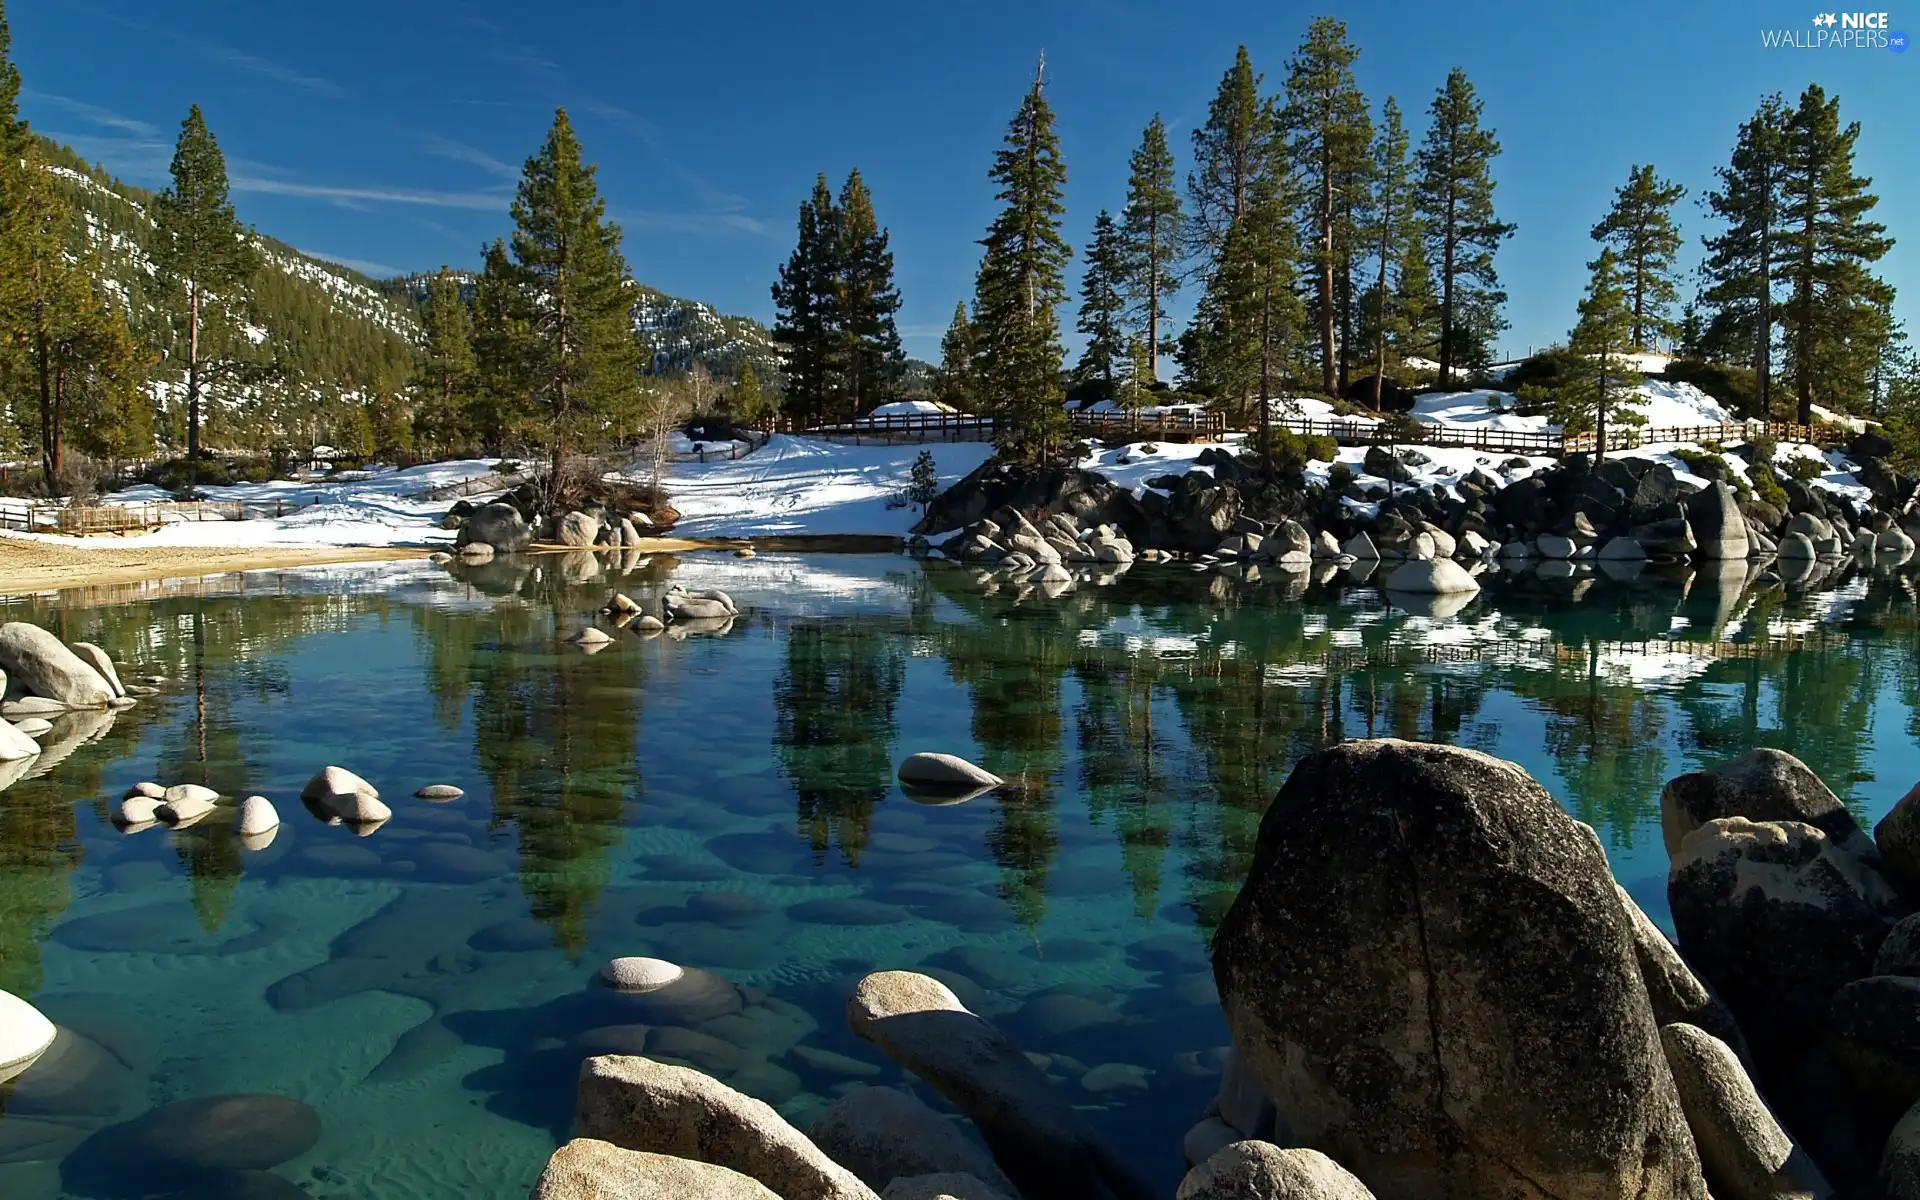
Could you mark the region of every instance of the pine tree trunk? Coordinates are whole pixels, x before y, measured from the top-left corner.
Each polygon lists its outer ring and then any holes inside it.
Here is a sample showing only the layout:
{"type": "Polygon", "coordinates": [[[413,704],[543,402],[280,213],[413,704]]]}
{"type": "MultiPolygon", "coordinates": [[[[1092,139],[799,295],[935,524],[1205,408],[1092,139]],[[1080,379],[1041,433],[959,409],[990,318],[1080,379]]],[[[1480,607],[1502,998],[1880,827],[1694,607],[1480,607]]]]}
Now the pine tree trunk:
{"type": "MultiPolygon", "coordinates": [[[[1442,391],[1449,389],[1452,377],[1454,285],[1454,262],[1456,250],[1456,208],[1453,192],[1454,184],[1450,178],[1442,238],[1442,285],[1439,357],[1439,386],[1442,391]]],[[[1450,161],[1449,170],[1454,169],[1450,161]]]]}
{"type": "Polygon", "coordinates": [[[1392,208],[1390,198],[1382,210],[1377,291],[1377,307],[1376,370],[1373,391],[1373,407],[1376,414],[1382,411],[1385,368],[1386,364],[1390,306],[1389,263],[1392,240],[1392,208]]]}
{"type": "Polygon", "coordinates": [[[1260,421],[1263,469],[1264,476],[1270,483],[1274,476],[1271,409],[1270,374],[1271,344],[1270,328],[1272,283],[1270,277],[1263,283],[1261,319],[1260,402],[1260,421]]]}
{"type": "Polygon", "coordinates": [[[1334,235],[1335,193],[1330,145],[1323,152],[1321,165],[1323,174],[1320,202],[1320,260],[1317,284],[1320,300],[1321,349],[1322,357],[1322,391],[1330,395],[1336,393],[1337,373],[1335,342],[1335,286],[1334,235]]]}
{"type": "MultiPolygon", "coordinates": [[[[1811,425],[1813,326],[1814,301],[1815,241],[1817,206],[1810,196],[1804,221],[1800,273],[1796,285],[1799,322],[1796,331],[1796,360],[1797,424],[1811,425]]],[[[1818,184],[1811,178],[1809,186],[1810,193],[1818,184]]]]}
{"type": "Polygon", "coordinates": [[[1149,384],[1157,380],[1158,331],[1159,317],[1158,307],[1160,264],[1160,258],[1158,234],[1160,218],[1157,213],[1151,218],[1149,229],[1148,291],[1149,297],[1148,332],[1148,346],[1149,384]]]}
{"type": "Polygon", "coordinates": [[[1759,242],[1759,287],[1754,367],[1756,378],[1756,400],[1763,420],[1771,420],[1771,329],[1774,319],[1772,304],[1772,189],[1774,185],[1771,171],[1764,169],[1761,222],[1759,242]]]}
{"type": "Polygon", "coordinates": [[[187,398],[188,404],[188,455],[190,462],[197,462],[201,454],[200,413],[201,389],[199,344],[200,322],[200,301],[196,279],[188,283],[189,297],[189,350],[187,398]]]}
{"type": "Polygon", "coordinates": [[[1605,459],[1607,448],[1607,429],[1606,424],[1609,396],[1607,388],[1610,360],[1603,346],[1600,362],[1600,374],[1596,426],[1596,445],[1595,462],[1596,466],[1605,459]]]}
{"type": "Polygon", "coordinates": [[[44,302],[36,303],[37,317],[34,338],[40,413],[40,434],[44,481],[49,497],[57,494],[58,463],[55,441],[55,418],[50,345],[45,325],[44,302]]]}

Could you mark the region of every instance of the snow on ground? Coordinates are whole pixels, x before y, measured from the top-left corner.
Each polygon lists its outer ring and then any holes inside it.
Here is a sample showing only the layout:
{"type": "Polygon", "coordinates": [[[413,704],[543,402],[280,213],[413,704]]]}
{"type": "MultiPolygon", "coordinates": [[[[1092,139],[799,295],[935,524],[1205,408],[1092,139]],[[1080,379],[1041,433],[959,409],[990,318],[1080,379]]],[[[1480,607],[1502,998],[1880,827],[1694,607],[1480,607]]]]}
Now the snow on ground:
{"type": "Polygon", "coordinates": [[[1878,425],[1878,422],[1843,414],[1819,405],[1810,405],[1810,411],[1816,421],[1842,426],[1855,433],[1864,433],[1869,426],[1878,425]]]}
{"type": "Polygon", "coordinates": [[[918,506],[888,507],[908,487],[912,464],[923,449],[932,453],[942,489],[979,467],[992,453],[986,443],[954,443],[853,446],[789,435],[775,435],[761,450],[737,460],[677,464],[664,484],[682,518],[673,533],[689,537],[865,534],[903,536],[918,519],[918,506]]]}
{"type": "Polygon", "coordinates": [[[751,450],[752,446],[748,442],[736,440],[690,439],[681,431],[675,430],[668,436],[668,452],[676,457],[687,456],[696,456],[703,453],[709,456],[719,455],[724,456],[730,453],[743,454],[751,450]]]}
{"type": "MultiPolygon", "coordinates": [[[[229,547],[312,546],[321,547],[426,545],[450,542],[452,535],[437,527],[451,501],[409,499],[420,492],[491,474],[495,459],[445,462],[400,470],[381,469],[356,478],[314,481],[275,480],[265,483],[202,487],[201,492],[209,501],[240,502],[265,510],[285,505],[286,514],[242,520],[175,520],[149,532],[103,540],[38,533],[24,535],[76,546],[182,546],[229,547]]],[[[134,505],[165,501],[171,498],[161,489],[142,485],[103,497],[105,504],[134,505]]]]}
{"type": "Polygon", "coordinates": [[[877,407],[868,415],[867,420],[917,416],[935,416],[959,413],[957,409],[941,402],[926,400],[904,400],[883,404],[877,407]]]}
{"type": "MultiPolygon", "coordinates": [[[[1144,441],[1113,447],[1092,449],[1076,464],[1081,468],[1101,475],[1139,497],[1147,491],[1147,480],[1164,475],[1181,475],[1194,471],[1212,475],[1211,466],[1196,466],[1194,460],[1204,451],[1217,448],[1218,444],[1181,444],[1144,441]]],[[[1245,435],[1228,434],[1225,447],[1237,453],[1245,447],[1245,435]]]]}
{"type": "Polygon", "coordinates": [[[1467,430],[1493,430],[1545,434],[1552,428],[1546,416],[1525,416],[1509,411],[1514,399],[1510,394],[1491,389],[1476,389],[1467,391],[1423,393],[1416,398],[1412,416],[1423,423],[1467,430]]]}
{"type": "Polygon", "coordinates": [[[1629,405],[1644,415],[1650,428],[1676,428],[1735,423],[1740,419],[1694,385],[1664,380],[1648,379],[1636,387],[1637,398],[1629,405]]]}

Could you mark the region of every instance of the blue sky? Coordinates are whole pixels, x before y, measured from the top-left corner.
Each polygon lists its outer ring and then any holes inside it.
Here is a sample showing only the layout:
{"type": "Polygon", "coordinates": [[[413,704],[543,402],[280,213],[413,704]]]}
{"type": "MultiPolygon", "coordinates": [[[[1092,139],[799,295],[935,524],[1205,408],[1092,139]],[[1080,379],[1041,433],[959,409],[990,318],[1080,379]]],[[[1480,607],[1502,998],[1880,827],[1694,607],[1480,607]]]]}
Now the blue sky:
{"type": "MultiPolygon", "coordinates": [[[[1912,150],[1920,97],[1920,51],[1763,49],[1761,29],[1812,30],[1808,0],[1352,3],[1305,7],[1265,2],[1149,4],[1129,0],[783,3],[636,4],[618,0],[383,0],[302,4],[236,0],[41,0],[8,6],[30,121],[136,184],[162,186],[177,126],[191,102],[200,102],[228,157],[241,218],[301,249],[376,273],[476,265],[481,242],[508,230],[507,203],[519,165],[539,145],[557,104],[569,107],[641,281],[733,311],[770,319],[769,285],[792,243],[796,208],[819,170],[837,182],[858,165],[892,234],[908,352],[932,358],[955,301],[967,295],[993,200],[984,172],[1043,49],[1069,177],[1067,234],[1082,247],[1098,208],[1123,204],[1127,158],[1156,110],[1169,122],[1184,180],[1191,131],[1242,41],[1272,90],[1312,16],[1340,15],[1363,52],[1356,73],[1373,103],[1395,93],[1419,138],[1430,98],[1451,65],[1470,73],[1505,150],[1496,167],[1499,215],[1520,227],[1498,257],[1512,326],[1501,348],[1519,352],[1564,336],[1594,250],[1587,234],[1632,164],[1646,162],[1690,188],[1681,210],[1691,263],[1707,223],[1696,202],[1761,93],[1819,83],[1841,96],[1843,116],[1864,124],[1857,167],[1875,179],[1881,220],[1907,239],[1882,265],[1910,321],[1920,309],[1920,158],[1912,150]]],[[[1888,22],[1920,34],[1920,7],[1888,22]]]]}

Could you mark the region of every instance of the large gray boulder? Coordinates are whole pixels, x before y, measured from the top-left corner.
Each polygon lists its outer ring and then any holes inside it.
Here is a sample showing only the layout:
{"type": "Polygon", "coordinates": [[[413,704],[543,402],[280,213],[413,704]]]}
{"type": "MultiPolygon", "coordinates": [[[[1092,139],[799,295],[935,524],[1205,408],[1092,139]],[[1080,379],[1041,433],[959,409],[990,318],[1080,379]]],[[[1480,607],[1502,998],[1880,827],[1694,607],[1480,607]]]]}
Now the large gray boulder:
{"type": "Polygon", "coordinates": [[[516,553],[526,550],[532,540],[532,532],[520,510],[509,504],[495,502],[477,508],[469,515],[456,536],[456,546],[463,548],[471,544],[486,545],[496,553],[516,553]]]}
{"type": "MultiPolygon", "coordinates": [[[[1661,794],[1661,825],[1668,854],[1674,854],[1686,836],[1710,820],[1739,816],[1754,821],[1800,821],[1819,828],[1838,841],[1847,842],[1861,831],[1844,805],[1803,762],[1783,751],[1765,747],[1753,749],[1720,766],[1679,776],[1667,783],[1661,794]]],[[[1871,853],[1863,839],[1854,849],[1871,853]]]]}
{"type": "Polygon", "coordinates": [[[1044,1074],[995,1026],[969,1011],[942,982],[912,972],[890,971],[868,975],[860,981],[846,1006],[850,1029],[923,1080],[974,1121],[1002,1171],[1027,1198],[1060,1197],[1064,1200],[1150,1200],[1153,1188],[1105,1144],[1080,1113],[1054,1090],[1044,1074]]]}
{"type": "Polygon", "coordinates": [[[1000,777],[957,756],[936,752],[917,752],[902,760],[897,775],[903,784],[933,789],[968,790],[999,787],[1004,782],[1000,777]]]}
{"type": "Polygon", "coordinates": [[[1382,585],[1386,591],[1422,595],[1451,595],[1477,593],[1481,588],[1471,573],[1450,558],[1412,559],[1393,569],[1386,577],[1382,585]]]}
{"type": "Polygon", "coordinates": [[[1878,947],[1907,908],[1871,864],[1815,826],[1797,821],[1757,822],[1738,816],[1709,821],[1685,837],[1671,860],[1668,891],[1681,953],[1731,1008],[1766,1074],[1824,1028],[1829,999],[1840,987],[1869,974],[1878,947]]]}
{"type": "Polygon", "coordinates": [[[911,1095],[892,1087],[874,1086],[850,1092],[818,1115],[808,1131],[812,1141],[833,1159],[878,1191],[899,1177],[960,1174],[973,1176],[992,1190],[1012,1197],[1016,1191],[985,1151],[967,1138],[957,1126],[911,1095]]]}
{"type": "Polygon", "coordinates": [[[556,536],[561,545],[576,548],[590,548],[598,542],[605,527],[599,517],[583,512],[575,511],[566,513],[560,520],[556,528],[556,536]]]}
{"type": "Polygon", "coordinates": [[[1884,874],[1910,897],[1920,898],[1920,785],[1915,785],[1888,813],[1875,827],[1874,833],[1884,874]]]}
{"type": "Polygon", "coordinates": [[[779,1195],[747,1176],[714,1164],[625,1149],[601,1140],[583,1137],[567,1142],[551,1158],[531,1193],[531,1200],[620,1200],[646,1197],[661,1200],[783,1200],[779,1195]]]}
{"type": "Polygon", "coordinates": [[[1737,495],[1727,483],[1716,481],[1685,501],[1687,519],[1698,547],[1697,552],[1700,557],[1711,560],[1745,560],[1750,550],[1747,524],[1739,506],[1737,495]]]}
{"type": "Polygon", "coordinates": [[[877,1200],[875,1193],[845,1168],[834,1162],[764,1103],[744,1095],[699,1072],[637,1056],[613,1055],[587,1058],[581,1066],[576,1113],[577,1135],[609,1142],[618,1147],[715,1164],[754,1178],[784,1200],[877,1200]]]}
{"type": "Polygon", "coordinates": [[[48,630],[27,622],[0,623],[0,669],[28,693],[75,708],[102,708],[115,699],[115,694],[106,680],[48,630]]]}
{"type": "Polygon", "coordinates": [[[1263,1084],[1295,1142],[1326,1152],[1382,1196],[1521,1198],[1705,1197],[1705,1189],[1635,959],[1634,938],[1599,842],[1520,768],[1476,751],[1383,739],[1340,744],[1299,763],[1261,822],[1251,873],[1214,939],[1214,969],[1233,1042],[1263,1084]]]}
{"type": "Polygon", "coordinates": [[[1920,1105],[1916,1105],[1902,1117],[1887,1140],[1879,1166],[1879,1182],[1886,1200],[1920,1200],[1920,1105]]]}
{"type": "Polygon", "coordinates": [[[1833,1190],[1807,1155],[1795,1145],[1757,1093],[1736,1055],[1727,1044],[1693,1025],[1676,1023],[1662,1026],[1661,1035],[1666,1055],[1707,1181],[1718,1200],[1775,1200],[1782,1197],[1829,1198],[1833,1190]]]}
{"type": "Polygon", "coordinates": [[[1920,979],[1903,976],[1880,976],[1858,980],[1840,988],[1832,998],[1828,1046],[1854,1094],[1866,1109],[1886,1121],[1893,1121],[1920,1100],[1920,979]]]}
{"type": "Polygon", "coordinates": [[[1226,1146],[1188,1173],[1177,1190],[1176,1200],[1375,1200],[1367,1186],[1325,1155],[1312,1149],[1284,1148],[1262,1141],[1243,1141],[1226,1146]]]}
{"type": "Polygon", "coordinates": [[[82,641],[71,642],[70,647],[74,654],[94,670],[109,686],[116,698],[125,697],[127,694],[110,657],[102,648],[95,644],[82,641]]]}
{"type": "Polygon", "coordinates": [[[1750,1064],[1750,1056],[1735,1018],[1717,996],[1689,968],[1668,938],[1622,887],[1618,892],[1632,925],[1636,957],[1655,1020],[1662,1027],[1680,1022],[1700,1029],[1730,1046],[1744,1063],[1750,1064]]]}

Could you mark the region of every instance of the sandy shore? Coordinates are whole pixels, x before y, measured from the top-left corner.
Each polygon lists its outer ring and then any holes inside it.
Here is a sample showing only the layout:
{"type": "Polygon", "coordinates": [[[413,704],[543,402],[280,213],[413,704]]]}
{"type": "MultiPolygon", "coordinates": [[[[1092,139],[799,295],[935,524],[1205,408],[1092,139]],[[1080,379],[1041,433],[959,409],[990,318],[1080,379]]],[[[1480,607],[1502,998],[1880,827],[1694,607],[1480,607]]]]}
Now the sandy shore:
{"type": "Polygon", "coordinates": [[[103,538],[85,547],[0,536],[0,595],[44,592],[71,587],[139,582],[153,579],[207,575],[255,569],[424,557],[428,550],[400,547],[207,547],[145,546],[103,538]]]}

